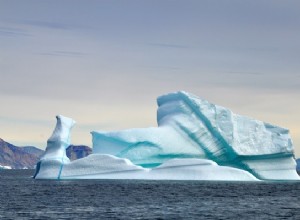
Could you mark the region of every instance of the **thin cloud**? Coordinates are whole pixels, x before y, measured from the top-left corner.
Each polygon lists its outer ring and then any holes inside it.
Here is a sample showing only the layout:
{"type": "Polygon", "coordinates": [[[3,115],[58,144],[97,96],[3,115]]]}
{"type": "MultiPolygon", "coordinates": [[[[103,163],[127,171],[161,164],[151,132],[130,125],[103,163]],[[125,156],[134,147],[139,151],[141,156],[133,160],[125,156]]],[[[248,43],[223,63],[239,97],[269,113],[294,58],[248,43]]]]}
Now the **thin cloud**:
{"type": "Polygon", "coordinates": [[[51,56],[58,56],[73,57],[80,57],[86,55],[86,53],[74,51],[53,51],[51,52],[39,53],[40,55],[51,56]]]}
{"type": "Polygon", "coordinates": [[[0,120],[3,122],[13,123],[26,124],[35,125],[46,126],[50,123],[52,123],[52,121],[50,120],[38,120],[30,119],[18,118],[20,117],[16,118],[0,116],[0,120]]]}
{"type": "Polygon", "coordinates": [[[0,36],[12,37],[25,36],[31,36],[28,32],[20,28],[16,28],[4,27],[0,27],[0,36]]]}
{"type": "Polygon", "coordinates": [[[177,44],[173,44],[161,43],[149,43],[146,45],[157,47],[169,48],[182,49],[186,49],[190,47],[186,45],[177,44]]]}
{"type": "Polygon", "coordinates": [[[87,25],[69,24],[61,22],[44,21],[32,20],[28,20],[20,23],[34,27],[51,29],[58,30],[66,30],[83,29],[91,29],[93,28],[87,25]]]}
{"type": "Polygon", "coordinates": [[[264,75],[264,73],[260,72],[253,72],[239,71],[228,71],[230,72],[225,72],[225,73],[230,74],[234,74],[249,75],[264,75]]]}
{"type": "Polygon", "coordinates": [[[168,70],[179,70],[183,69],[181,67],[171,66],[163,66],[153,65],[151,66],[141,66],[142,68],[151,69],[168,70]]]}
{"type": "Polygon", "coordinates": [[[38,27],[54,29],[65,30],[71,29],[71,27],[72,26],[61,23],[56,22],[40,21],[27,21],[23,23],[25,23],[25,24],[38,27]]]}

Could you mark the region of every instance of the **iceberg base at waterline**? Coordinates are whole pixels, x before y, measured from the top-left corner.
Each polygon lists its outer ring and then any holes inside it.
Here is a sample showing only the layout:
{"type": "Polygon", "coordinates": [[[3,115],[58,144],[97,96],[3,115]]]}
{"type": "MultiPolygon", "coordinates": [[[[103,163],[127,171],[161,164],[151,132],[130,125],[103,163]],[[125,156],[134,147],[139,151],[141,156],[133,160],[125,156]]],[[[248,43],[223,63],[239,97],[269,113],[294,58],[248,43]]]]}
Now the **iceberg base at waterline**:
{"type": "Polygon", "coordinates": [[[92,154],[86,157],[69,163],[63,164],[58,160],[47,160],[40,163],[39,171],[35,178],[38,179],[128,179],[161,180],[206,180],[251,181],[258,180],[254,176],[247,172],[239,169],[223,166],[219,166],[213,161],[205,159],[172,159],[157,167],[153,168],[145,168],[133,164],[127,159],[116,157],[112,155],[98,154],[92,154]]]}
{"type": "Polygon", "coordinates": [[[66,149],[70,144],[70,131],[75,123],[73,119],[58,115],[57,122],[53,135],[48,139],[45,153],[37,164],[34,178],[39,179],[142,179],[165,180],[216,180],[235,181],[278,180],[299,180],[296,170],[292,140],[287,129],[243,116],[235,114],[228,109],[214,104],[185,92],[177,92],[161,96],[157,100],[159,107],[157,113],[158,127],[140,128],[109,132],[105,131],[92,131],[93,143],[93,154],[81,159],[71,162],[66,155],[66,149]]]}

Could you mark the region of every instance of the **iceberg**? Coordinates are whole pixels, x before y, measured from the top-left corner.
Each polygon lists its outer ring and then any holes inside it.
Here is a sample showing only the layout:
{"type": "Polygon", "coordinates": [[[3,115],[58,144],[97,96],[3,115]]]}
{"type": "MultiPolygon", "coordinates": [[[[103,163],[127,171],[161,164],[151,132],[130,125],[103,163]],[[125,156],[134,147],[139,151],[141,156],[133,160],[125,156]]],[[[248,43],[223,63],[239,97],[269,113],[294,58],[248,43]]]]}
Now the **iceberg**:
{"type": "Polygon", "coordinates": [[[12,169],[12,167],[11,166],[1,165],[0,163],[0,169],[12,169]]]}
{"type": "Polygon", "coordinates": [[[70,131],[74,124],[75,120],[62,116],[57,116],[57,125],[52,135],[48,140],[45,153],[37,165],[35,179],[134,179],[199,180],[233,180],[244,181],[267,180],[299,180],[296,170],[292,140],[287,129],[276,126],[247,117],[235,114],[228,109],[211,103],[187,92],[180,91],[158,97],[157,101],[158,105],[157,118],[158,127],[140,128],[109,132],[105,131],[92,131],[93,153],[87,157],[70,162],[66,155],[66,149],[70,143],[70,131]]]}

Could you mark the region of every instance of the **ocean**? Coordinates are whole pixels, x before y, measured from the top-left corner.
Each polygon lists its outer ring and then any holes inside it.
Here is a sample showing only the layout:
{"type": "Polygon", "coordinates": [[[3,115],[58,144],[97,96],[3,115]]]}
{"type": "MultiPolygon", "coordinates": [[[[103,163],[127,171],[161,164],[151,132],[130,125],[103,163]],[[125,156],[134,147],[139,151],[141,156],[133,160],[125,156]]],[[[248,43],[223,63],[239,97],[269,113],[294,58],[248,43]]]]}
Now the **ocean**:
{"type": "Polygon", "coordinates": [[[227,182],[205,181],[166,181],[122,180],[78,180],[74,181],[38,180],[32,180],[33,170],[0,170],[0,200],[1,204],[0,211],[0,219],[300,219],[300,182],[227,182]]]}

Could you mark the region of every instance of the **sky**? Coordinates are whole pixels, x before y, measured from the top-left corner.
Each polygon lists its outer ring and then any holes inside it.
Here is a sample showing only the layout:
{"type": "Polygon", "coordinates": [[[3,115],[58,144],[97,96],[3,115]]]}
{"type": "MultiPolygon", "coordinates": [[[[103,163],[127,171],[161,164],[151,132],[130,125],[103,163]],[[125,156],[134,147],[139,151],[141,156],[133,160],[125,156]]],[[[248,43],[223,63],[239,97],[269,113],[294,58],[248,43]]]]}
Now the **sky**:
{"type": "Polygon", "coordinates": [[[300,12],[300,1],[262,0],[241,1],[229,0],[220,1],[214,0],[181,0],[105,0],[101,1],[69,0],[0,0],[0,138],[19,146],[32,145],[44,149],[56,123],[55,117],[58,113],[78,121],[72,132],[72,143],[92,146],[90,130],[116,130],[137,127],[156,126],[156,98],[160,95],[180,90],[190,92],[211,102],[231,109],[235,113],[245,115],[289,129],[294,143],[296,156],[300,158],[300,12]]]}

